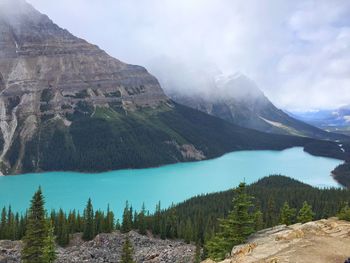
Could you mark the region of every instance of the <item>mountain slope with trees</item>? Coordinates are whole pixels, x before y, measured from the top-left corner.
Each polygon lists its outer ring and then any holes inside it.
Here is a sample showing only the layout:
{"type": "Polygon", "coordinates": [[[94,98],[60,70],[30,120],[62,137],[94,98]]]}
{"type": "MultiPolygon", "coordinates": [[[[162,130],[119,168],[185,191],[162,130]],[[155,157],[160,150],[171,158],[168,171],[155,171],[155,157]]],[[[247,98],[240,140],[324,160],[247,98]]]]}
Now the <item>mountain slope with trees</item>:
{"type": "Polygon", "coordinates": [[[346,136],[326,131],[299,120],[279,109],[268,99],[252,80],[241,74],[228,75],[230,76],[221,75],[207,81],[210,87],[203,90],[199,87],[195,86],[187,89],[175,88],[166,84],[162,86],[172,99],[177,102],[199,110],[243,127],[254,129],[264,132],[300,136],[305,136],[318,139],[333,140],[350,140],[346,136]]]}

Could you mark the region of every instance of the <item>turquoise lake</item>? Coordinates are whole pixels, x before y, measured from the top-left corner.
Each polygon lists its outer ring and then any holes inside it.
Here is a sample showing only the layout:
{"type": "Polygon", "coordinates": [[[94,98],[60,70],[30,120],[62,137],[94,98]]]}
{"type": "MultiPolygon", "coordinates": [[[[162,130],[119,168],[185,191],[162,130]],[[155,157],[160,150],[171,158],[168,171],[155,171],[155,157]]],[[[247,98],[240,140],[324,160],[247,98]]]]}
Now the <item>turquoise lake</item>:
{"type": "Polygon", "coordinates": [[[167,207],[173,203],[178,203],[196,195],[230,189],[236,186],[242,181],[249,183],[255,182],[260,178],[273,174],[283,174],[314,186],[323,187],[335,187],[340,186],[330,177],[330,172],[338,165],[343,163],[339,160],[312,156],[304,152],[302,148],[292,148],[282,151],[242,151],[229,153],[219,158],[205,161],[168,165],[156,168],[122,170],[96,174],[88,174],[69,172],[56,172],[5,177],[0,177],[0,207],[11,204],[14,211],[24,211],[29,205],[29,201],[35,190],[41,185],[46,199],[46,206],[47,210],[62,208],[67,211],[74,208],[82,211],[88,198],[91,197],[95,208],[106,209],[108,203],[119,217],[127,199],[132,204],[134,208],[139,209],[144,201],[147,209],[153,211],[156,204],[159,200],[163,208],[167,207]]]}

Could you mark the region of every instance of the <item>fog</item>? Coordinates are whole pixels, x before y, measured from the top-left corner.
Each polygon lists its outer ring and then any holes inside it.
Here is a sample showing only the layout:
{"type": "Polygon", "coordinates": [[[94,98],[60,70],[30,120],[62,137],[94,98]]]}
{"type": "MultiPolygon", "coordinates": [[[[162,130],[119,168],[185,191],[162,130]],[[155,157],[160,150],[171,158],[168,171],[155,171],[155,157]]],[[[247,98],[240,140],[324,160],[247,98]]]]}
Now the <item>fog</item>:
{"type": "Polygon", "coordinates": [[[46,14],[58,24],[74,34],[100,46],[111,55],[129,63],[143,65],[158,78],[166,90],[176,89],[185,92],[200,90],[203,94],[214,88],[212,82],[215,76],[222,73],[227,74],[239,72],[249,77],[278,106],[289,110],[304,109],[333,108],[350,103],[350,0],[299,0],[291,1],[269,0],[108,0],[28,0],[35,8],[46,14]]]}

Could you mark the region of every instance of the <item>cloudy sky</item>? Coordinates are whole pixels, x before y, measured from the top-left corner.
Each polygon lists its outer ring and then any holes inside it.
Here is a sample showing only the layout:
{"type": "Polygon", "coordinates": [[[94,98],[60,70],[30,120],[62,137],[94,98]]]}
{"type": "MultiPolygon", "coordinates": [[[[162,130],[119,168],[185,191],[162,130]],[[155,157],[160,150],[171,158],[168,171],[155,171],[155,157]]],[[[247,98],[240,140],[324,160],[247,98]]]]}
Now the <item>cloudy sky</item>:
{"type": "Polygon", "coordinates": [[[211,76],[221,72],[226,74],[240,72],[253,79],[271,100],[280,107],[291,110],[302,109],[331,108],[350,103],[350,0],[344,0],[168,0],[27,0],[42,12],[47,14],[58,24],[78,36],[98,45],[112,55],[126,62],[145,66],[165,84],[170,83],[185,90],[198,85],[204,76],[211,76]]]}

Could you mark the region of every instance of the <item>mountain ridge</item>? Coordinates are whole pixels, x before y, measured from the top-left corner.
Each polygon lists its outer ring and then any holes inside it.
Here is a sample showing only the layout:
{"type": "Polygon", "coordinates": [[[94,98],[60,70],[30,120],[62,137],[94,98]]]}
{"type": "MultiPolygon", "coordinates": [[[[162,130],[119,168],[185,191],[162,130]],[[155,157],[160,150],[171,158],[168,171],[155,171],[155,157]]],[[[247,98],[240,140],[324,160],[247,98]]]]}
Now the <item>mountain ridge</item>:
{"type": "Polygon", "coordinates": [[[214,78],[213,85],[206,93],[196,92],[190,92],[178,89],[177,90],[164,86],[166,93],[175,101],[231,122],[240,126],[265,132],[289,135],[304,136],[318,139],[335,140],[342,140],[349,139],[344,136],[328,132],[303,122],[290,116],[285,112],[277,108],[265,95],[252,80],[242,74],[236,74],[232,75],[220,75],[214,78]]]}

